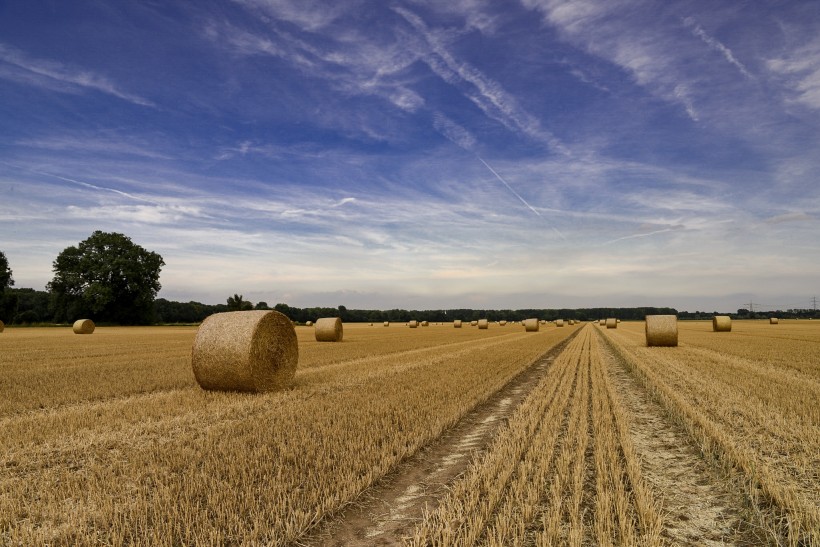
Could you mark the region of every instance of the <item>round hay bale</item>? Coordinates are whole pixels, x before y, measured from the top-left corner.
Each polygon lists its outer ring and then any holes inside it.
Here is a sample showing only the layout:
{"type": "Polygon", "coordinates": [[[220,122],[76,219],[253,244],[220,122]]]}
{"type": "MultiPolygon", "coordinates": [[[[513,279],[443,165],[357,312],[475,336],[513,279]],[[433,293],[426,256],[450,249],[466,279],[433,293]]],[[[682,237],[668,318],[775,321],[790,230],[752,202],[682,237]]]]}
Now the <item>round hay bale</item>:
{"type": "Polygon", "coordinates": [[[373,327],[371,326],[375,325],[371,322],[370,324],[369,322],[369,326],[373,327]]]}
{"type": "Polygon", "coordinates": [[[461,328],[462,326],[462,320],[454,320],[453,323],[454,328],[461,328]]]}
{"type": "Polygon", "coordinates": [[[422,321],[421,324],[422,327],[427,327],[429,326],[429,322],[427,321],[422,321]]]}
{"type": "Polygon", "coordinates": [[[562,319],[558,319],[554,321],[557,327],[564,327],[564,320],[562,319]]]}
{"type": "Polygon", "coordinates": [[[0,320],[0,332],[1,334],[4,330],[5,326],[2,320],[0,320]]]}
{"type": "Polygon", "coordinates": [[[620,319],[616,319],[616,323],[620,323],[622,321],[620,319]]]}
{"type": "Polygon", "coordinates": [[[488,320],[486,319],[481,319],[479,320],[478,321],[478,325],[477,325],[479,329],[484,330],[488,329],[488,320]]]}
{"type": "Polygon", "coordinates": [[[498,322],[500,326],[506,326],[507,322],[506,320],[501,320],[498,322]]]}
{"type": "Polygon", "coordinates": [[[312,326],[313,326],[313,321],[308,321],[304,324],[309,327],[312,326]]]}
{"type": "Polygon", "coordinates": [[[779,319],[774,317],[771,317],[769,320],[770,324],[777,324],[779,323],[779,319]]]}
{"type": "Polygon", "coordinates": [[[323,318],[317,319],[315,326],[315,340],[321,342],[341,342],[343,338],[343,328],[341,318],[337,317],[332,317],[330,318],[323,318]]]}
{"type": "Polygon", "coordinates": [[[605,326],[606,324],[606,319],[599,319],[599,326],[605,326]]]}
{"type": "Polygon", "coordinates": [[[714,316],[712,320],[712,326],[714,332],[730,332],[732,327],[731,320],[730,316],[714,316]]]}
{"type": "Polygon", "coordinates": [[[410,320],[407,325],[411,328],[417,328],[418,326],[418,321],[416,320],[410,320]]]}
{"type": "Polygon", "coordinates": [[[524,320],[525,332],[538,332],[540,327],[540,321],[536,318],[533,318],[524,320]]]}
{"type": "Polygon", "coordinates": [[[678,336],[677,317],[674,315],[647,315],[645,318],[646,343],[648,347],[657,346],[678,346],[678,336]]]}
{"type": "Polygon", "coordinates": [[[389,327],[389,321],[384,321],[383,326],[385,327],[389,327]]]}
{"type": "Polygon", "coordinates": [[[74,322],[72,329],[75,334],[92,334],[95,329],[95,325],[93,321],[89,319],[79,319],[74,322]]]}
{"type": "Polygon", "coordinates": [[[477,326],[478,322],[477,320],[472,320],[470,323],[471,326],[477,326]]]}
{"type": "Polygon", "coordinates": [[[613,329],[617,328],[617,320],[614,318],[607,318],[605,324],[607,329],[613,329]]]}
{"type": "Polygon", "coordinates": [[[196,380],[203,389],[212,390],[263,392],[287,388],[291,385],[298,363],[298,343],[294,326],[286,316],[273,310],[254,310],[250,311],[227,312],[214,314],[204,320],[197,331],[192,350],[192,367],[196,380]]]}

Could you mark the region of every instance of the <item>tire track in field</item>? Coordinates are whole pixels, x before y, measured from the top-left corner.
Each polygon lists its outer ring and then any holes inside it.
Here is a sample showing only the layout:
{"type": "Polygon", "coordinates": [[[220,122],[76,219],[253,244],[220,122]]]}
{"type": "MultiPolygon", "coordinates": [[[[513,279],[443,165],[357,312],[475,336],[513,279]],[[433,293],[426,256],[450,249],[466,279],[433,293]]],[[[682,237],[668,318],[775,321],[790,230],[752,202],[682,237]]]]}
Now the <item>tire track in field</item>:
{"type": "Polygon", "coordinates": [[[447,488],[467,467],[477,454],[486,448],[497,430],[538,383],[556,358],[581,329],[578,329],[520,373],[498,391],[465,415],[450,429],[437,439],[400,464],[397,469],[384,478],[375,486],[365,491],[356,502],[335,519],[326,522],[316,533],[299,544],[328,547],[357,546],[362,547],[396,545],[402,544],[402,537],[409,533],[416,521],[420,520],[426,511],[433,511],[447,488]]]}
{"type": "Polygon", "coordinates": [[[608,341],[601,345],[602,357],[606,364],[611,382],[629,416],[629,430],[636,453],[640,456],[642,475],[663,504],[664,522],[663,539],[674,545],[749,545],[765,543],[765,539],[755,536],[753,527],[747,520],[748,505],[744,496],[733,485],[730,480],[706,462],[686,431],[672,420],[663,408],[628,371],[625,365],[612,351],[608,341]]]}

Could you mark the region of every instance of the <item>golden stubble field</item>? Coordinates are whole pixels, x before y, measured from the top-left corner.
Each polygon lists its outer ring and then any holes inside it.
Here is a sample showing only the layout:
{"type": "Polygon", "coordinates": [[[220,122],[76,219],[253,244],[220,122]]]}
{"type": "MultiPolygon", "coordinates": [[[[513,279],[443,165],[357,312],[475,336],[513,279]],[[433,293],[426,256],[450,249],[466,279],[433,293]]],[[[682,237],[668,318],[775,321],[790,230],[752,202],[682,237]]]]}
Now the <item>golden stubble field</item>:
{"type": "MultiPolygon", "coordinates": [[[[402,532],[392,540],[417,545],[674,545],[683,543],[816,545],[820,539],[820,322],[781,321],[780,325],[735,321],[732,333],[712,333],[710,322],[681,322],[678,348],[645,348],[642,322],[622,322],[616,330],[585,324],[525,333],[522,326],[453,329],[451,324],[409,330],[403,325],[345,325],[344,343],[315,343],[311,328],[297,327],[301,357],[293,389],[261,395],[201,391],[193,379],[189,356],[196,328],[100,328],[91,336],[73,335],[69,329],[7,329],[0,337],[0,543],[13,545],[56,544],[341,544],[316,532],[341,519],[350,503],[361,504],[364,490],[377,499],[382,485],[414,470],[416,455],[489,397],[500,394],[508,381],[561,343],[570,340],[510,409],[487,445],[475,451],[461,473],[410,518],[403,512],[402,532]]],[[[383,495],[380,512],[406,504],[383,495]]],[[[361,546],[376,541],[362,529],[361,546]]]]}

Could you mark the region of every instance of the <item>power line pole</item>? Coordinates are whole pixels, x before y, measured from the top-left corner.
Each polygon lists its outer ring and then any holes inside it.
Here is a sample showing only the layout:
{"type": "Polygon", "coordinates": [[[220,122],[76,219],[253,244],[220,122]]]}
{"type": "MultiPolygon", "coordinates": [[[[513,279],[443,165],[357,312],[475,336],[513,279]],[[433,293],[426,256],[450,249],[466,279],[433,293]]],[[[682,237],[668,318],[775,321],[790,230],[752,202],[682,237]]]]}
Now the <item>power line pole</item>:
{"type": "Polygon", "coordinates": [[[812,297],[813,309],[814,312],[818,311],[817,310],[817,297],[815,296],[816,297],[812,297]]]}

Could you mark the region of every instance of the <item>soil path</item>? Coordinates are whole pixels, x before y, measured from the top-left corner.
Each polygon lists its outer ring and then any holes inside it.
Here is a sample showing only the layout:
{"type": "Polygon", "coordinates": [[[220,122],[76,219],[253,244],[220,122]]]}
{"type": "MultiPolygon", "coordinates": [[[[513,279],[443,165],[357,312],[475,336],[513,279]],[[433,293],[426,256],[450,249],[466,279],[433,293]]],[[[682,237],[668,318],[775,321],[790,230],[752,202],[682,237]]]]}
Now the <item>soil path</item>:
{"type": "Polygon", "coordinates": [[[577,333],[574,333],[549,351],[488,399],[468,413],[443,435],[400,464],[398,468],[364,493],[338,517],[322,526],[319,531],[299,544],[329,547],[402,545],[402,538],[411,535],[414,523],[421,519],[425,511],[433,510],[449,484],[466,469],[470,462],[487,447],[497,429],[541,379],[553,361],[577,333]]]}
{"type": "Polygon", "coordinates": [[[612,383],[630,420],[629,430],[636,452],[640,457],[642,474],[652,488],[656,497],[662,501],[666,527],[663,533],[664,539],[674,545],[766,545],[765,539],[754,535],[755,529],[748,521],[748,505],[744,496],[727,477],[709,465],[701,456],[699,451],[684,429],[672,421],[662,406],[656,402],[628,371],[625,364],[609,349],[608,342],[600,345],[612,383]]]}

